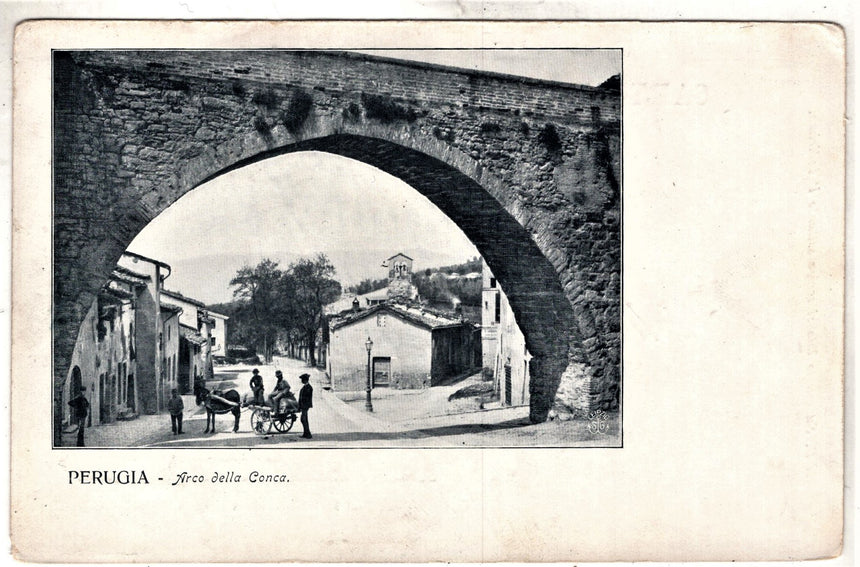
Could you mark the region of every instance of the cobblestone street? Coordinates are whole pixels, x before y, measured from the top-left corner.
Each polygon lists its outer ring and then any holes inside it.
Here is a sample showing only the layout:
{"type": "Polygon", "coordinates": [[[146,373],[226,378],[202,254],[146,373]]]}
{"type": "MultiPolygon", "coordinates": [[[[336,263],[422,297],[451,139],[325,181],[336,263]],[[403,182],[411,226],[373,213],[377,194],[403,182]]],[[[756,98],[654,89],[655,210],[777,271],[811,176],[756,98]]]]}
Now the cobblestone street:
{"type": "MultiPolygon", "coordinates": [[[[297,376],[308,371],[314,391],[314,408],[308,413],[313,439],[301,439],[301,425],[297,420],[289,432],[257,435],[250,428],[251,409],[243,409],[238,433],[232,433],[233,415],[216,415],[216,434],[205,434],[205,410],[195,405],[193,396],[185,396],[184,435],[172,435],[168,414],[145,415],[133,420],[88,428],[86,432],[87,447],[157,447],[161,448],[262,447],[282,448],[319,447],[430,447],[581,446],[621,446],[617,415],[610,414],[599,430],[586,420],[552,421],[535,425],[528,424],[528,406],[508,407],[432,415],[449,388],[434,392],[436,388],[421,391],[377,389],[373,414],[364,410],[363,403],[347,403],[324,387],[327,383],[324,373],[308,367],[301,361],[276,357],[273,364],[257,366],[263,376],[267,394],[273,388],[275,370],[281,370],[295,393],[300,383],[297,376]],[[427,405],[431,397],[436,403],[427,405]]],[[[236,389],[243,396],[247,393],[252,366],[218,367],[214,380],[207,385],[219,389],[236,389]]],[[[364,392],[348,393],[351,399],[364,400],[364,392]]],[[[74,434],[68,432],[64,437],[69,446],[74,444],[74,434]]]]}

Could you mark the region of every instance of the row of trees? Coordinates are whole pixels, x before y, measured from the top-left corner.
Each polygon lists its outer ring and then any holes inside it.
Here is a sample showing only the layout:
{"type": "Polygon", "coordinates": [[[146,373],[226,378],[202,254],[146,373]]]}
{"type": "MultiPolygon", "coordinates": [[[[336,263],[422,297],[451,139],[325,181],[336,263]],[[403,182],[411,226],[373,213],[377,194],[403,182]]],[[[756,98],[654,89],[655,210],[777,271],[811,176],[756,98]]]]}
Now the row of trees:
{"type": "Polygon", "coordinates": [[[376,279],[368,278],[363,280],[358,284],[348,287],[347,291],[351,292],[357,295],[362,295],[386,287],[389,283],[387,278],[376,279]]]}
{"type": "MultiPolygon", "coordinates": [[[[210,306],[215,310],[229,316],[231,343],[250,347],[269,362],[279,338],[293,355],[299,347],[306,347],[310,364],[316,365],[316,338],[323,321],[325,305],[338,299],[341,293],[341,284],[334,279],[335,269],[324,253],[311,258],[302,258],[283,269],[272,259],[264,259],[255,266],[246,266],[240,269],[230,283],[233,288],[234,302],[210,306]]],[[[454,273],[464,274],[481,270],[481,262],[478,257],[464,263],[421,271],[412,275],[412,281],[424,302],[441,309],[452,310],[455,301],[466,307],[479,307],[481,303],[481,279],[450,278],[445,276],[454,273]]],[[[367,279],[350,289],[359,294],[382,288],[389,284],[387,279],[367,279]]]]}
{"type": "Polygon", "coordinates": [[[270,259],[265,259],[253,267],[247,266],[240,269],[229,284],[234,288],[233,295],[235,300],[226,313],[231,316],[231,334],[234,340],[254,347],[267,361],[271,361],[273,351],[279,337],[285,342],[290,350],[302,346],[307,347],[310,365],[316,365],[315,339],[323,321],[323,306],[337,299],[341,292],[341,284],[334,279],[335,269],[325,254],[320,254],[312,258],[303,258],[289,265],[288,269],[281,269],[278,263],[270,259]]]}
{"type": "Polygon", "coordinates": [[[461,276],[472,273],[481,273],[482,265],[480,257],[475,257],[464,263],[432,269],[427,269],[422,272],[414,273],[412,277],[412,282],[416,287],[421,298],[433,305],[439,307],[450,304],[455,300],[464,306],[480,307],[482,296],[482,281],[480,277],[467,279],[460,277],[456,278],[446,277],[456,273],[461,276]]]}

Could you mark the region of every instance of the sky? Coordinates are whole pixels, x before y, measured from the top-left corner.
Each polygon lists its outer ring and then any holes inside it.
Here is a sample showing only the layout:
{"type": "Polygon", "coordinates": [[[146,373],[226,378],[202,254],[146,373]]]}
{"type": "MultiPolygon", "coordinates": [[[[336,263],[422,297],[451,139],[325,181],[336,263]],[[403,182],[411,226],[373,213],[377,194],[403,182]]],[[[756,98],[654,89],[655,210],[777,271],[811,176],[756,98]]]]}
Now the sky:
{"type": "Polygon", "coordinates": [[[405,183],[376,168],[354,160],[322,152],[301,152],[268,159],[222,175],[183,196],[146,226],[129,246],[129,250],[166,262],[173,268],[167,287],[208,303],[230,300],[229,281],[239,267],[253,265],[266,256],[285,266],[300,257],[325,252],[336,266],[338,280],[347,285],[368,277],[383,278],[388,272],[381,265],[382,261],[401,251],[414,258],[416,268],[459,263],[479,254],[460,229],[429,200],[405,183]]]}
{"type": "MultiPolygon", "coordinates": [[[[300,152],[271,158],[225,174],[187,193],[146,226],[129,246],[129,250],[169,263],[173,269],[165,286],[210,304],[231,300],[233,292],[228,283],[238,269],[269,257],[285,267],[300,257],[326,253],[336,268],[336,279],[349,286],[367,278],[384,278],[388,272],[381,266],[383,260],[401,251],[415,259],[415,269],[460,263],[478,255],[477,250],[454,223],[423,196],[402,181],[375,168],[347,158],[319,152],[300,152]]],[[[416,51],[369,51],[365,53],[579,84],[597,85],[620,71],[621,55],[619,50],[426,50],[416,51]]]]}
{"type": "Polygon", "coordinates": [[[361,50],[362,53],[393,58],[407,59],[462,68],[503,73],[507,74],[568,83],[596,86],[615,74],[621,73],[621,49],[476,49],[430,50],[361,50]]]}

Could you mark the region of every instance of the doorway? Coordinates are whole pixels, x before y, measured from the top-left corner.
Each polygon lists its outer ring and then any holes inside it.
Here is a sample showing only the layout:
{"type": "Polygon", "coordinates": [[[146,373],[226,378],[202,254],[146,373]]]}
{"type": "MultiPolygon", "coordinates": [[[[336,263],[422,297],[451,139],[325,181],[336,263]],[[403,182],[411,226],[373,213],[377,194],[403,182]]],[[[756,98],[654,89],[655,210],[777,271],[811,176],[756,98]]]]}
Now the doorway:
{"type": "Polygon", "coordinates": [[[373,357],[373,369],[372,373],[373,379],[373,387],[388,387],[390,383],[390,379],[391,357],[373,357]]]}
{"type": "Polygon", "coordinates": [[[74,366],[72,373],[72,377],[70,399],[74,399],[81,394],[82,386],[82,377],[80,369],[78,366],[74,366]]]}
{"type": "Polygon", "coordinates": [[[127,407],[133,414],[136,410],[135,403],[135,378],[133,373],[129,373],[127,381],[126,402],[127,407]]]}

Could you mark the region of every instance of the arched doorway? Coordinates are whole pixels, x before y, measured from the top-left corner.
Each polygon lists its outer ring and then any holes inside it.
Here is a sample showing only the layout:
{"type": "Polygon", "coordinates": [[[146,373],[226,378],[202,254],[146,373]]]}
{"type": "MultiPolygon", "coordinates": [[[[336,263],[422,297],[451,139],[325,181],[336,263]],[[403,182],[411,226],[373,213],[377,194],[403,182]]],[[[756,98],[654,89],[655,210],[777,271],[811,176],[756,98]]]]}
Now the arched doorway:
{"type": "Polygon", "coordinates": [[[76,364],[72,371],[72,379],[70,387],[70,399],[73,399],[80,395],[82,391],[82,377],[80,369],[76,364]]]}

